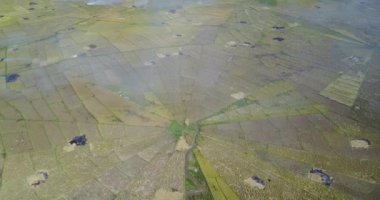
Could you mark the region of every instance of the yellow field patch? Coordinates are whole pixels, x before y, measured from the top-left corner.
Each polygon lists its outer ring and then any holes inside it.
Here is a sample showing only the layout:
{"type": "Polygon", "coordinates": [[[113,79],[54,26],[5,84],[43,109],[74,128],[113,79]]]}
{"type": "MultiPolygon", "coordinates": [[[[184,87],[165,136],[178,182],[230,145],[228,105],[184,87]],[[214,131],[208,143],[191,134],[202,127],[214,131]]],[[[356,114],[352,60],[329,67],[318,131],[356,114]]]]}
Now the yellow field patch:
{"type": "Polygon", "coordinates": [[[359,90],[364,79],[364,75],[359,74],[357,75],[351,75],[343,74],[338,78],[327,86],[325,89],[320,92],[321,95],[338,102],[351,107],[354,103],[356,99],[359,92],[359,90]]]}
{"type": "Polygon", "coordinates": [[[207,159],[203,157],[199,150],[194,150],[194,154],[199,164],[203,174],[205,177],[210,190],[214,198],[214,199],[223,200],[239,200],[239,198],[226,182],[223,179],[219,174],[207,160],[207,159]]]}

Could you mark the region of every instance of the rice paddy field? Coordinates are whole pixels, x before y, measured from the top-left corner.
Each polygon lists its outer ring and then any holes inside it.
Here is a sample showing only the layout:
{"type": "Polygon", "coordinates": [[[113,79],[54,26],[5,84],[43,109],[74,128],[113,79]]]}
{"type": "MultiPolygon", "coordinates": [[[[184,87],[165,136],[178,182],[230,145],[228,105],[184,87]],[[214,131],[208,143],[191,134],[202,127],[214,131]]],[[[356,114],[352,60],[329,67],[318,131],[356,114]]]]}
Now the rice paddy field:
{"type": "Polygon", "coordinates": [[[380,199],[380,2],[375,0],[40,0],[0,0],[0,199],[9,200],[188,200],[319,199],[380,199]]]}

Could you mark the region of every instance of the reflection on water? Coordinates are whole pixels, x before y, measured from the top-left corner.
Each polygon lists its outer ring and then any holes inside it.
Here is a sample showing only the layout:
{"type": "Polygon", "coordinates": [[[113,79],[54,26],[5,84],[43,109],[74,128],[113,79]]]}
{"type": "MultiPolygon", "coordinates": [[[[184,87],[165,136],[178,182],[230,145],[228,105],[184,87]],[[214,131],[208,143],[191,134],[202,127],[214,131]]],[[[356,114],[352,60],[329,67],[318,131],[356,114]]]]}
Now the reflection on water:
{"type": "Polygon", "coordinates": [[[182,199],[185,195],[189,199],[374,199],[379,196],[380,92],[380,53],[378,45],[380,40],[380,4],[375,0],[103,0],[38,0],[26,1],[0,0],[0,199],[182,199]],[[72,141],[81,137],[86,139],[81,144],[72,141]]]}

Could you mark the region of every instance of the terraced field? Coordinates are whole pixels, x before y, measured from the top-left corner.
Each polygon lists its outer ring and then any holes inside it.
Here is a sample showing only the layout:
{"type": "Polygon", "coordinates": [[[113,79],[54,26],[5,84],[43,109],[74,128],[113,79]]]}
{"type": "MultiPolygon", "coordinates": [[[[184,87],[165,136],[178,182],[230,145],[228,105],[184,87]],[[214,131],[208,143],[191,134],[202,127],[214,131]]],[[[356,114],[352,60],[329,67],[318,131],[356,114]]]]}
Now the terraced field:
{"type": "Polygon", "coordinates": [[[380,199],[380,48],[380,4],[375,0],[94,0],[0,0],[0,199],[9,200],[54,199],[109,200],[248,199],[380,199]],[[332,179],[331,185],[323,183],[322,177],[312,178],[312,168],[319,168],[332,179]],[[86,139],[84,145],[76,140],[84,134],[86,139]]]}

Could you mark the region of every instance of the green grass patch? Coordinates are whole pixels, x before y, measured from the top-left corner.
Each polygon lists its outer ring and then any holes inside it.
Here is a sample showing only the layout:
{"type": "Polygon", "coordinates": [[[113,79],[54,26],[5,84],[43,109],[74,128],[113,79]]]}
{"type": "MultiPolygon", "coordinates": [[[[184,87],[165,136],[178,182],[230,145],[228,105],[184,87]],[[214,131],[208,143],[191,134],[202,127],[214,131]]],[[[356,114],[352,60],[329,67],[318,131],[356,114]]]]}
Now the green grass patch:
{"type": "Polygon", "coordinates": [[[250,105],[254,103],[257,103],[257,101],[252,99],[247,98],[243,98],[243,99],[238,100],[232,103],[221,109],[215,113],[205,118],[200,120],[199,122],[203,125],[205,124],[203,123],[201,122],[203,122],[218,115],[220,115],[229,111],[244,107],[250,105]]]}
{"type": "Polygon", "coordinates": [[[253,103],[258,103],[254,100],[252,100],[247,98],[243,98],[243,99],[238,100],[232,103],[224,108],[223,108],[216,113],[216,115],[229,111],[239,109],[237,108],[241,108],[249,105],[253,103]]]}
{"type": "Polygon", "coordinates": [[[212,200],[214,199],[207,185],[206,180],[200,168],[199,164],[195,158],[191,159],[189,165],[190,165],[188,169],[185,182],[185,188],[187,192],[186,192],[188,195],[186,199],[193,200],[212,200]],[[200,193],[194,193],[194,191],[203,191],[200,193]]]}
{"type": "Polygon", "coordinates": [[[277,0],[257,0],[259,3],[273,6],[277,5],[277,0]]]}
{"type": "Polygon", "coordinates": [[[168,130],[172,135],[176,137],[177,141],[181,136],[190,137],[195,134],[196,128],[195,124],[190,124],[187,126],[183,123],[179,123],[178,121],[174,120],[172,120],[168,128],[168,130]]]}
{"type": "Polygon", "coordinates": [[[185,129],[186,128],[184,124],[180,124],[180,123],[174,120],[172,120],[170,125],[168,129],[170,133],[174,135],[175,136],[177,140],[182,136],[185,129]]]}
{"type": "Polygon", "coordinates": [[[2,26],[13,25],[18,23],[19,22],[15,19],[9,16],[4,16],[0,18],[0,27],[2,26]]]}

